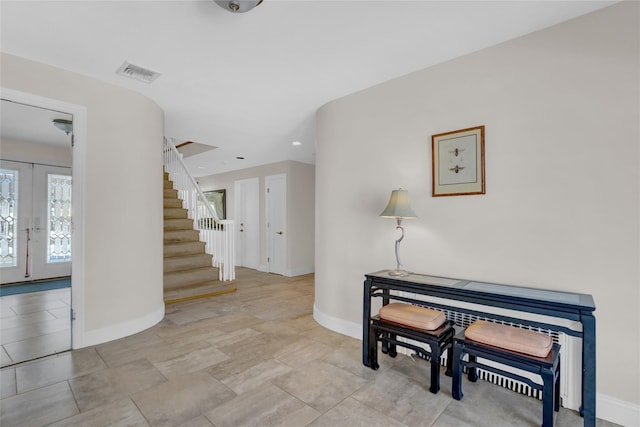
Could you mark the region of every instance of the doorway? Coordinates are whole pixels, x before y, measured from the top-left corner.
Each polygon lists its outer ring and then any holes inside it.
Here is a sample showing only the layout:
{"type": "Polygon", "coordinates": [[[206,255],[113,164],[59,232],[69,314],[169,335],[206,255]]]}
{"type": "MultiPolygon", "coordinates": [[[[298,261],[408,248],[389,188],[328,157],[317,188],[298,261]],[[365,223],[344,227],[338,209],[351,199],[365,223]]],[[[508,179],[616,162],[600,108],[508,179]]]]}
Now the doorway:
{"type": "Polygon", "coordinates": [[[0,289],[3,311],[1,338],[2,367],[65,351],[72,348],[72,292],[71,274],[72,254],[72,223],[72,193],[76,194],[72,184],[72,150],[74,115],[56,108],[67,104],[11,90],[3,90],[1,134],[3,148],[0,163],[0,185],[2,192],[0,210],[0,289]],[[66,127],[62,130],[54,122],[64,122],[66,127]]]}
{"type": "Polygon", "coordinates": [[[236,265],[258,270],[260,260],[259,209],[259,178],[253,178],[234,181],[236,228],[236,265]]]}
{"type": "Polygon", "coordinates": [[[286,275],[287,239],[288,239],[286,225],[286,174],[279,174],[265,177],[266,230],[267,238],[267,249],[268,271],[275,274],[286,275]]]}
{"type": "Polygon", "coordinates": [[[0,160],[0,179],[2,207],[0,214],[0,260],[1,284],[20,283],[71,276],[71,168],[42,164],[0,160]]]}

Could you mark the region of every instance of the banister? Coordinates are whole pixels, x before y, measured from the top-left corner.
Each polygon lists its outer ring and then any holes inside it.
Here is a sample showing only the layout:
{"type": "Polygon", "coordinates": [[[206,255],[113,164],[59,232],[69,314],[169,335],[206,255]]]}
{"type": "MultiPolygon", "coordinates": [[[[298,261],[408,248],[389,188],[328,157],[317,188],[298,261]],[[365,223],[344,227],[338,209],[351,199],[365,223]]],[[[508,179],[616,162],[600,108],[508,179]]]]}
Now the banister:
{"type": "Polygon", "coordinates": [[[194,228],[200,232],[200,240],[206,243],[206,252],[212,256],[213,267],[219,267],[219,280],[235,280],[235,244],[234,240],[235,224],[234,220],[221,220],[215,209],[207,200],[194,177],[189,172],[183,160],[182,155],[171,141],[165,137],[163,144],[163,155],[164,169],[169,175],[174,184],[174,188],[178,190],[179,196],[194,223],[194,228]]]}

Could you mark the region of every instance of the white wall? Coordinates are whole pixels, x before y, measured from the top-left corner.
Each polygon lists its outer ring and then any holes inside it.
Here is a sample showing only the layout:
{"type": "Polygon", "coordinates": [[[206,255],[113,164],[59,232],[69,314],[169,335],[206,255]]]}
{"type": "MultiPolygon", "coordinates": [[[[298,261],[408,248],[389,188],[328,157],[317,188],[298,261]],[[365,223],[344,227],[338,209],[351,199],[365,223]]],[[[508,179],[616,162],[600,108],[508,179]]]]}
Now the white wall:
{"type": "Polygon", "coordinates": [[[234,181],[251,178],[259,177],[260,245],[260,259],[261,269],[266,270],[267,260],[267,247],[265,228],[265,177],[283,173],[287,175],[287,215],[288,247],[287,262],[285,268],[288,276],[294,276],[314,272],[314,249],[315,245],[314,232],[315,190],[315,166],[295,161],[284,161],[271,164],[197,178],[202,191],[208,191],[226,189],[226,210],[228,219],[235,219],[234,204],[235,198],[234,181]]]}
{"type": "Polygon", "coordinates": [[[84,169],[84,200],[73,203],[83,203],[84,211],[84,302],[84,318],[78,320],[83,324],[83,345],[88,345],[137,332],[159,321],[164,315],[162,276],[162,160],[163,112],[154,102],[137,93],[54,67],[2,53],[1,62],[1,85],[3,89],[9,89],[85,107],[87,123],[84,169]]]}
{"type": "Polygon", "coordinates": [[[71,149],[67,148],[25,141],[19,141],[4,139],[0,141],[0,155],[3,160],[22,161],[52,165],[56,166],[71,167],[72,163],[71,149]]]}
{"type": "Polygon", "coordinates": [[[597,392],[626,403],[640,416],[640,372],[639,169],[640,113],[639,2],[624,2],[583,17],[395,80],[328,103],[317,114],[318,135],[316,173],[316,318],[328,327],[360,337],[363,274],[394,266],[394,221],[378,217],[394,188],[407,188],[418,219],[406,222],[406,236],[401,248],[402,261],[409,270],[436,275],[593,294],[597,308],[597,392]],[[431,193],[431,135],[479,125],[486,125],[486,195],[432,198],[431,193]]]}

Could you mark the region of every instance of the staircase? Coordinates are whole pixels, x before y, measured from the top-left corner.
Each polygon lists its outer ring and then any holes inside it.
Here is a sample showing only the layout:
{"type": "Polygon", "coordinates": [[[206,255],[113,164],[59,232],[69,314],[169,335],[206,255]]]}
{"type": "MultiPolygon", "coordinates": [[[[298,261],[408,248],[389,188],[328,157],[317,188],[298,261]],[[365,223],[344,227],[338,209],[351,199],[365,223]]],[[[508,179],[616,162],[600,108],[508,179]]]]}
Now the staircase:
{"type": "Polygon", "coordinates": [[[218,295],[235,291],[236,289],[231,283],[218,280],[219,276],[218,268],[213,267],[212,255],[205,253],[205,243],[199,240],[199,231],[193,228],[193,220],[188,218],[188,210],[183,208],[182,200],[178,196],[178,191],[174,189],[168,174],[164,172],[164,297],[165,303],[169,303],[218,295]]]}

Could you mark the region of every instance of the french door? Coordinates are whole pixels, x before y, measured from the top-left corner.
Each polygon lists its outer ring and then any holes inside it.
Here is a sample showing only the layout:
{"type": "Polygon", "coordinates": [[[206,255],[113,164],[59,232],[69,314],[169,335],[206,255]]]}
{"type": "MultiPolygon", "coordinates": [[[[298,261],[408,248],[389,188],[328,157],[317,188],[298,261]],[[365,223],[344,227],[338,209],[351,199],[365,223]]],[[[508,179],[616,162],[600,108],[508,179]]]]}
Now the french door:
{"type": "Polygon", "coordinates": [[[1,160],[0,165],[0,280],[1,284],[29,281],[55,277],[70,276],[71,269],[71,168],[1,160]]]}

